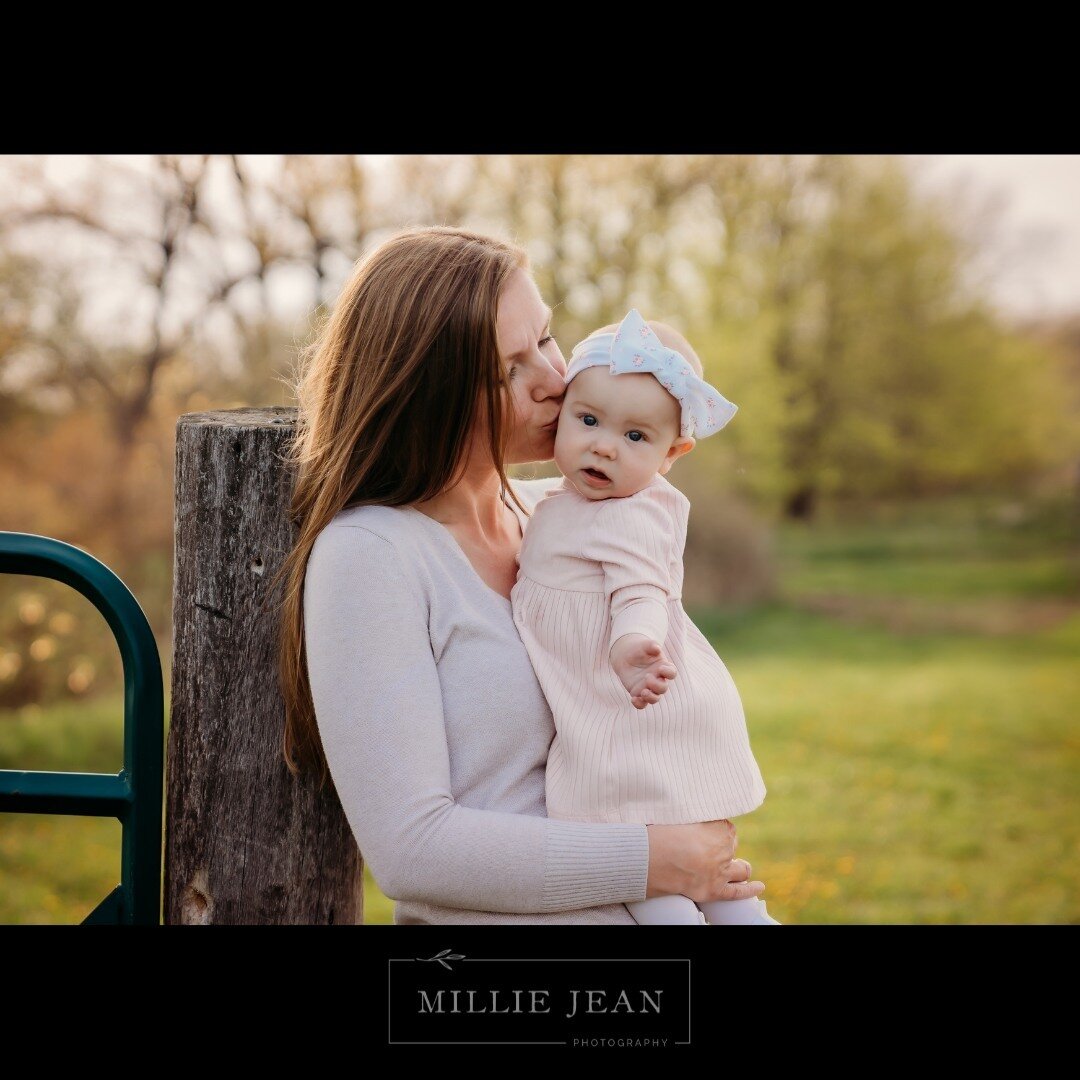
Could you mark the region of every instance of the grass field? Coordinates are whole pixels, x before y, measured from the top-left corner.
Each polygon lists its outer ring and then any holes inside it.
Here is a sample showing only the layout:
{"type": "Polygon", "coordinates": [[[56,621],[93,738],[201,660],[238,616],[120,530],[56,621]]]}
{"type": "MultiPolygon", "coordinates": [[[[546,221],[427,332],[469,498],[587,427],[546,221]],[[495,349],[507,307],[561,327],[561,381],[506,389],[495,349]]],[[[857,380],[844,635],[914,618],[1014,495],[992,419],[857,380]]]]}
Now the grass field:
{"type": "MultiPolygon", "coordinates": [[[[742,613],[688,610],[727,664],[739,688],[768,795],[761,809],[738,821],[741,854],[752,861],[773,915],[784,923],[1080,923],[1080,569],[1075,520],[1066,504],[1050,504],[1000,518],[978,504],[954,503],[885,510],[877,521],[783,528],[778,537],[784,595],[777,603],[742,613]]],[[[119,827],[115,821],[0,814],[0,923],[78,922],[119,879],[119,827]]],[[[115,771],[120,765],[120,700],[0,714],[0,767],[115,771]]],[[[389,922],[392,907],[367,876],[366,922],[389,922]]]]}

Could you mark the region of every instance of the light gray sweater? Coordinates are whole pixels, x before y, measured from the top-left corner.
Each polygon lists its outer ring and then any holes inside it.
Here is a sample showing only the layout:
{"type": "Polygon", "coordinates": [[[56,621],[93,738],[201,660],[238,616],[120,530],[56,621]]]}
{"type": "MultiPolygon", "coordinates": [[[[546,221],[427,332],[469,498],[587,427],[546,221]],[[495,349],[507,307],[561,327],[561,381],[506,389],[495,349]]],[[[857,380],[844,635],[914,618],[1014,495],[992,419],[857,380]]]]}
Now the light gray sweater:
{"type": "MultiPolygon", "coordinates": [[[[365,506],[342,510],[317,537],[306,571],[304,595],[305,647],[317,723],[333,781],[361,852],[384,893],[395,900],[395,923],[635,924],[624,902],[645,899],[649,838],[644,824],[561,821],[545,817],[545,762],[555,730],[551,712],[514,622],[511,601],[484,583],[448,528],[412,507],[365,506]]],[[[510,482],[529,511],[561,477],[510,482]]],[[[528,519],[509,502],[525,529],[528,519]]]]}

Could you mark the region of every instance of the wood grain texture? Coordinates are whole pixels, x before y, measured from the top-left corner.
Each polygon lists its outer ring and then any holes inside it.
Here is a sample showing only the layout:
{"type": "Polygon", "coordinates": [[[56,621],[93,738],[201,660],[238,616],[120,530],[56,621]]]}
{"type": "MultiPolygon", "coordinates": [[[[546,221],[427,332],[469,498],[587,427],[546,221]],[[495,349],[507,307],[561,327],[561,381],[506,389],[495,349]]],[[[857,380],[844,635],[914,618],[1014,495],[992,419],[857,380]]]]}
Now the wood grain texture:
{"type": "Polygon", "coordinates": [[[294,433],[295,408],[265,407],[187,414],[179,417],[176,430],[172,682],[166,773],[164,922],[168,924],[348,924],[362,922],[362,861],[331,781],[319,792],[314,774],[291,775],[282,756],[284,711],[277,680],[276,637],[282,585],[270,596],[269,584],[291,547],[293,533],[287,518],[290,478],[280,459],[294,433]]]}

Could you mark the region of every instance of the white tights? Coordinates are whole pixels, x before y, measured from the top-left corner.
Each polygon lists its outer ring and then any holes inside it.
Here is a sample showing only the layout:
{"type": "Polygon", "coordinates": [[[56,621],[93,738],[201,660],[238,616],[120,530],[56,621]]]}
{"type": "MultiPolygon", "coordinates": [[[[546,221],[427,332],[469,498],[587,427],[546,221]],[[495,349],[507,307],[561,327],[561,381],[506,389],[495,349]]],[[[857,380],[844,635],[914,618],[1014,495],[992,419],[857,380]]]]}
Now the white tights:
{"type": "Polygon", "coordinates": [[[638,924],[770,925],[779,923],[768,914],[764,901],[757,897],[735,900],[724,900],[696,902],[684,895],[675,895],[654,897],[625,904],[638,924]]]}

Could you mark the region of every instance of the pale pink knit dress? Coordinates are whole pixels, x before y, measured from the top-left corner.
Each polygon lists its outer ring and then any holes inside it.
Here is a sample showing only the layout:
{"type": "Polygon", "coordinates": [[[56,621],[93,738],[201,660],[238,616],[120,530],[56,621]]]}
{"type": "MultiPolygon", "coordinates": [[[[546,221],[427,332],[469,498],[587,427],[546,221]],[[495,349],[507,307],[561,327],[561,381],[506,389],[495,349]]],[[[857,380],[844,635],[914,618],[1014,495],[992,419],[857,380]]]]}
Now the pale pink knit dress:
{"type": "Polygon", "coordinates": [[[767,790],[750,747],[742,703],[726,665],[683,610],[681,598],[689,499],[659,474],[644,489],[626,498],[588,500],[566,479],[549,490],[533,510],[518,557],[518,578],[511,594],[514,620],[553,714],[557,733],[550,747],[546,772],[547,816],[566,820],[668,824],[711,820],[745,814],[762,804],[767,790]],[[628,632],[644,633],[661,642],[678,673],[658,702],[638,711],[607,660],[611,643],[628,632]]]}

